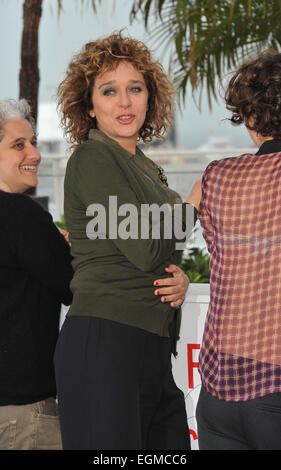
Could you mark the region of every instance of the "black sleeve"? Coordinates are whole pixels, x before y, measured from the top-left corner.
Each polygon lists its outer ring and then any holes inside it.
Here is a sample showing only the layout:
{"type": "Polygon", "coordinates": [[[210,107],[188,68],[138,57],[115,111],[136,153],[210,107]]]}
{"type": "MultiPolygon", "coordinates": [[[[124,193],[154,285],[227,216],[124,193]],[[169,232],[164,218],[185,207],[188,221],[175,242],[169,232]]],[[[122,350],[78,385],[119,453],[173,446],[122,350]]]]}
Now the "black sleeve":
{"type": "Polygon", "coordinates": [[[14,243],[19,265],[47,288],[50,289],[50,293],[57,297],[59,301],[67,305],[71,304],[72,296],[69,286],[71,280],[73,276],[73,269],[71,263],[72,259],[70,253],[70,248],[63,236],[53,222],[51,215],[41,207],[38,203],[27,196],[23,195],[18,196],[22,196],[20,205],[21,211],[17,210],[15,224],[14,222],[15,232],[13,235],[14,243]]]}

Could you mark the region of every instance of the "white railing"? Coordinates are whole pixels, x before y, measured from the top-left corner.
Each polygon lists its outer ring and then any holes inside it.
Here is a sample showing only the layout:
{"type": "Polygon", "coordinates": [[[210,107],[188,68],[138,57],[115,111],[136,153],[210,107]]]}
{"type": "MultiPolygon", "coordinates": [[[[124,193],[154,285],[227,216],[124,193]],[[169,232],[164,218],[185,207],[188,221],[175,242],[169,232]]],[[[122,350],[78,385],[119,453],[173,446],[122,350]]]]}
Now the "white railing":
{"type": "MultiPolygon", "coordinates": [[[[179,177],[183,178],[189,175],[186,185],[184,195],[187,196],[192,186],[196,179],[200,178],[209,162],[215,159],[219,159],[244,153],[254,153],[256,149],[250,148],[239,148],[201,150],[196,150],[164,149],[151,150],[145,151],[148,156],[157,163],[163,166],[169,179],[179,177]]],[[[37,191],[39,196],[49,196],[50,202],[50,210],[55,220],[59,220],[63,212],[63,184],[66,166],[68,158],[64,155],[50,154],[43,154],[39,172],[39,183],[37,191]]],[[[177,188],[170,184],[173,189],[178,190],[177,188]]]]}

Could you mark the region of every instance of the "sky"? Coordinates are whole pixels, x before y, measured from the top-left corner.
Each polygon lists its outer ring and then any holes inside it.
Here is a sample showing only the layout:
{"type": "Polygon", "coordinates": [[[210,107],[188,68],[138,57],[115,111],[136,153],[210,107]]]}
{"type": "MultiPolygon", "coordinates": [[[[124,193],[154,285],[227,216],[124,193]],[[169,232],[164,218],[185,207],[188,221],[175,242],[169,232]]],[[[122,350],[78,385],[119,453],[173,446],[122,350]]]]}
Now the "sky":
{"type": "MultiPolygon", "coordinates": [[[[40,78],[39,102],[44,103],[56,100],[56,88],[63,77],[68,64],[74,54],[80,51],[85,43],[107,35],[114,31],[125,28],[129,35],[145,42],[152,50],[154,57],[162,62],[164,66],[168,71],[168,55],[165,51],[157,49],[150,36],[145,30],[140,17],[134,23],[130,25],[129,14],[132,0],[103,0],[95,16],[92,9],[90,0],[63,0],[63,10],[58,18],[57,11],[57,0],[43,0],[43,8],[39,34],[39,56],[40,78]]],[[[229,138],[234,147],[250,147],[251,143],[247,132],[242,126],[236,127],[232,126],[228,120],[229,114],[226,110],[222,99],[214,103],[211,112],[204,93],[200,111],[195,104],[189,88],[185,101],[182,105],[182,109],[176,112],[175,126],[177,146],[188,149],[205,145],[210,138],[215,137],[229,138]]],[[[1,54],[0,99],[13,98],[18,98],[22,23],[22,10],[23,0],[0,0],[0,34],[1,54]]]]}

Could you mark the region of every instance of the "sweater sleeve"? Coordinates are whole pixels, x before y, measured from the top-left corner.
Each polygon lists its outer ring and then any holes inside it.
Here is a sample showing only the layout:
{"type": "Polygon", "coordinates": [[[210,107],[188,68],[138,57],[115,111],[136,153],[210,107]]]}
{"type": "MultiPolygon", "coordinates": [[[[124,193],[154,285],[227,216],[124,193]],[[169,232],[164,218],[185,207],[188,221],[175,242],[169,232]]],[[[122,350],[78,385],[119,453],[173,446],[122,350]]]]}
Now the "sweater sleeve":
{"type": "Polygon", "coordinates": [[[12,235],[14,239],[14,247],[20,267],[40,282],[62,303],[66,305],[70,304],[72,300],[72,295],[70,291],[69,286],[73,273],[71,262],[70,248],[58,229],[53,222],[51,215],[46,211],[35,201],[25,195],[14,195],[20,197],[20,205],[17,203],[16,220],[14,223],[15,231],[12,235]]]}
{"type": "Polygon", "coordinates": [[[171,257],[177,248],[175,243],[184,241],[194,225],[195,210],[193,206],[185,204],[178,204],[175,212],[173,206],[165,207],[165,213],[160,214],[159,222],[153,223],[141,204],[137,193],[128,179],[105,145],[97,145],[94,156],[89,148],[79,149],[76,154],[76,166],[72,170],[75,175],[76,186],[79,192],[79,197],[87,209],[87,215],[94,216],[94,210],[98,207],[104,208],[107,219],[106,228],[106,234],[131,263],[144,272],[152,271],[165,262],[165,260],[171,257]],[[122,236],[122,223],[117,227],[116,221],[110,216],[112,208],[109,203],[116,200],[118,214],[126,215],[126,209],[131,214],[137,228],[138,234],[133,238],[122,236]],[[170,235],[165,235],[165,230],[169,223],[177,227],[176,234],[173,230],[170,235]],[[145,235],[141,231],[143,227],[147,228],[145,235]],[[159,232],[160,236],[154,235],[159,232]]]}

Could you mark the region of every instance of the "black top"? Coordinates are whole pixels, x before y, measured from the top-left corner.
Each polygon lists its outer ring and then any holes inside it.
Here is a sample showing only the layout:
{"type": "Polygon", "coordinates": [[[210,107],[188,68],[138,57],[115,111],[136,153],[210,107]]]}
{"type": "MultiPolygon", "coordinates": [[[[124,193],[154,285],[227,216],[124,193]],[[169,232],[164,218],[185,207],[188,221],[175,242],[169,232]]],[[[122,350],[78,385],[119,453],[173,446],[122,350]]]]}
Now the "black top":
{"type": "Polygon", "coordinates": [[[72,300],[69,284],[73,274],[69,246],[54,224],[50,215],[35,201],[25,194],[12,194],[0,191],[0,211],[1,215],[0,236],[0,293],[1,297],[0,322],[0,405],[32,403],[56,394],[53,360],[54,350],[58,335],[61,303],[69,305],[72,300]]]}
{"type": "Polygon", "coordinates": [[[275,139],[271,140],[269,140],[264,142],[260,147],[256,155],[261,155],[265,154],[276,153],[281,151],[281,140],[275,139]]]}

